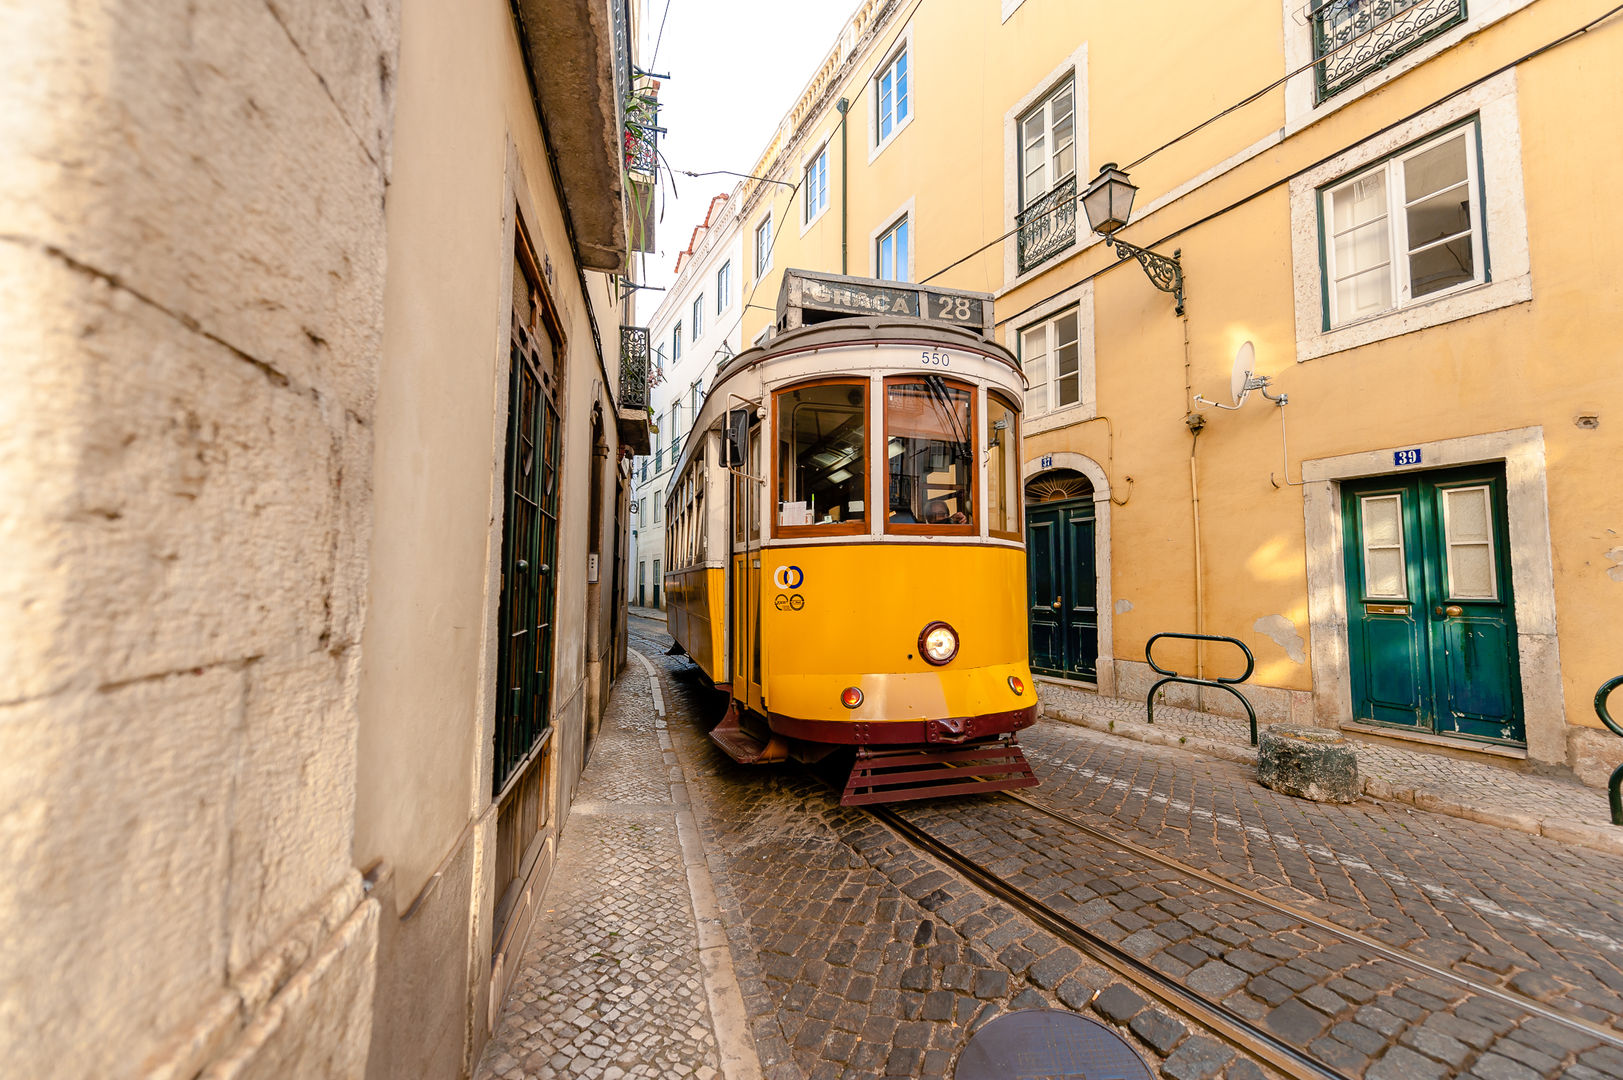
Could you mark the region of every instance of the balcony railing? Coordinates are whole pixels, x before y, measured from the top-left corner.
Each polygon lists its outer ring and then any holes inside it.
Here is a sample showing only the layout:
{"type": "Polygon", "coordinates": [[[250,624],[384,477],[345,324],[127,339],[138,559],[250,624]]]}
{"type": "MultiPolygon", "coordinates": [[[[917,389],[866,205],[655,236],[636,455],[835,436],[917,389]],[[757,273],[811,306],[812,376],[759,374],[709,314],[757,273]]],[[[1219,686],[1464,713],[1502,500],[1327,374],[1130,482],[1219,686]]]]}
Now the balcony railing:
{"type": "Polygon", "coordinates": [[[649,330],[644,327],[621,326],[621,359],[620,408],[630,410],[646,410],[649,403],[649,330]]]}
{"type": "Polygon", "coordinates": [[[1077,182],[1074,174],[1031,203],[1017,215],[1018,234],[1017,243],[1019,272],[1023,274],[1076,242],[1077,182]]]}
{"type": "Polygon", "coordinates": [[[1466,19],[1465,0],[1322,0],[1310,11],[1317,68],[1317,95],[1321,102],[1380,69],[1421,44],[1466,19]]]}

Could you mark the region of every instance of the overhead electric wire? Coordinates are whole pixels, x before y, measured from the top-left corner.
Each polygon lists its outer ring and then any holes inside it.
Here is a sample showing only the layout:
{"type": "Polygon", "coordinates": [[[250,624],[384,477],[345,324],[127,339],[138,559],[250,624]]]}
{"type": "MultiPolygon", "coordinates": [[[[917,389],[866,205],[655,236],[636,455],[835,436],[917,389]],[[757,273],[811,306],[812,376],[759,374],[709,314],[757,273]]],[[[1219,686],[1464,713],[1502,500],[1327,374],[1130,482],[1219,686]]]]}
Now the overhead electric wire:
{"type": "MultiPolygon", "coordinates": [[[[1387,133],[1462,94],[1525,63],[1576,39],[1623,11],[1622,2],[1578,27],[1448,92],[1361,138],[1363,142],[1387,133]]],[[[1240,198],[1166,234],[1144,247],[1153,247],[1218,218],[1333,160],[1345,151],[1344,146],[1240,198]]],[[[1079,285],[1092,280],[1118,263],[1112,263],[1028,305],[1021,310],[997,320],[996,325],[1002,325],[1024,315],[1079,285]]]]}
{"type": "Polygon", "coordinates": [[[648,65],[650,71],[657,70],[657,56],[662,43],[663,33],[670,9],[672,0],[667,0],[662,16],[653,53],[648,65]]]}

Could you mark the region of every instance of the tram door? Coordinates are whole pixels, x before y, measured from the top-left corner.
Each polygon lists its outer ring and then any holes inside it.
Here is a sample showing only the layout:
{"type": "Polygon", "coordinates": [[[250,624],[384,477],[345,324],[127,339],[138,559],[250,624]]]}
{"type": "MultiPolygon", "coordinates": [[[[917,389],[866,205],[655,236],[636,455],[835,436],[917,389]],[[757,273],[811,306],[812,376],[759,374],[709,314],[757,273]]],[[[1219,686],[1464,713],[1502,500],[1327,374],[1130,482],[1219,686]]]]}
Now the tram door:
{"type": "Polygon", "coordinates": [[[743,705],[758,712],[765,712],[762,688],[760,588],[762,553],[760,546],[761,514],[762,441],[760,424],[756,422],[751,424],[745,468],[732,473],[731,525],[732,549],[729,592],[731,599],[729,635],[732,652],[730,668],[731,694],[743,705]]]}

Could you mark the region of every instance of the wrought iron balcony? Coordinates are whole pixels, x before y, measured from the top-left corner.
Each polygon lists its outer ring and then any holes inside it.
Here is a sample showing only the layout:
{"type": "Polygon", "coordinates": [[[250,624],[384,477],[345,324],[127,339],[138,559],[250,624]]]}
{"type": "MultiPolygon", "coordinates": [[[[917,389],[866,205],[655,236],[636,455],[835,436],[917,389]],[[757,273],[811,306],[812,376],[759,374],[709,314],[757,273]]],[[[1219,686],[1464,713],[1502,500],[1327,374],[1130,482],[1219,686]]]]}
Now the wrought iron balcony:
{"type": "Polygon", "coordinates": [[[649,358],[649,330],[643,327],[622,326],[618,421],[617,425],[621,444],[635,454],[647,454],[650,448],[651,417],[648,410],[650,373],[649,358]]]}
{"type": "Polygon", "coordinates": [[[1074,244],[1076,240],[1077,198],[1077,179],[1072,175],[1032,202],[1017,215],[1018,236],[1017,243],[1019,273],[1024,273],[1074,244]]]}
{"type": "Polygon", "coordinates": [[[1465,20],[1465,0],[1319,0],[1310,12],[1317,65],[1317,100],[1325,100],[1385,66],[1436,35],[1465,20]]]}
{"type": "Polygon", "coordinates": [[[620,405],[622,409],[647,409],[649,402],[649,330],[644,327],[621,326],[621,360],[620,405]]]}

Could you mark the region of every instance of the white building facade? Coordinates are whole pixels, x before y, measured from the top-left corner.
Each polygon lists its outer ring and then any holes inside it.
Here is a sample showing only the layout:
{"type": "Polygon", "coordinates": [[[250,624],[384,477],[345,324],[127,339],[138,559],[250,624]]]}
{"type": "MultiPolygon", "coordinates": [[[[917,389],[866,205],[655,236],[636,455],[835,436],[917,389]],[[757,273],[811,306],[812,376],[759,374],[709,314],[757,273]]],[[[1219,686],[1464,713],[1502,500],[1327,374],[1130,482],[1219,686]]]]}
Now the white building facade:
{"type": "Polygon", "coordinates": [[[628,562],[628,595],[633,605],[664,608],[664,533],[663,504],[666,486],[699,407],[719,366],[741,350],[742,317],[751,297],[741,283],[756,276],[744,266],[745,250],[739,219],[741,187],[713,199],[702,224],[696,226],[687,248],[678,256],[678,274],[648,323],[654,371],[650,396],[656,426],[650,455],[636,459],[633,470],[632,557],[628,562]]]}

